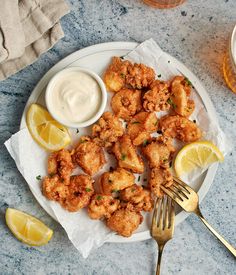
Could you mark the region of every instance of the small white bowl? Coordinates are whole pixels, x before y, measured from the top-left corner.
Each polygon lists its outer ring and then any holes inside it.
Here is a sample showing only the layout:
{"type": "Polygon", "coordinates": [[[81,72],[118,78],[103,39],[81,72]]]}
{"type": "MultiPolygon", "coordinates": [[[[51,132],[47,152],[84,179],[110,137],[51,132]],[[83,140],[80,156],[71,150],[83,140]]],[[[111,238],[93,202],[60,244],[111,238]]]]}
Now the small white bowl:
{"type": "Polygon", "coordinates": [[[79,67],[70,67],[62,70],[54,75],[49,82],[46,89],[45,98],[46,105],[49,112],[55,120],[68,127],[73,128],[80,128],[89,126],[96,122],[102,115],[105,109],[107,101],[107,91],[104,83],[102,79],[94,72],[88,69],[83,68],[79,67]],[[53,111],[53,109],[51,105],[52,101],[50,100],[52,96],[51,92],[52,93],[54,85],[57,81],[64,73],[69,72],[79,72],[77,71],[85,73],[89,75],[96,80],[101,90],[102,95],[101,98],[101,103],[99,108],[95,115],[89,119],[89,120],[77,123],[70,123],[67,121],[63,119],[58,117],[53,111]]]}

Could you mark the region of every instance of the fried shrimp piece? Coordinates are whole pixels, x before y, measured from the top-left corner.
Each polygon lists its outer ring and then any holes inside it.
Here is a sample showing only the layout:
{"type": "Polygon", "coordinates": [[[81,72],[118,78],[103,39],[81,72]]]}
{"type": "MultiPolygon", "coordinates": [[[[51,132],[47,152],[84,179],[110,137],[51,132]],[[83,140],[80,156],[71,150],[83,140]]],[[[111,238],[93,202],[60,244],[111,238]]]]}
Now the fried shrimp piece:
{"type": "Polygon", "coordinates": [[[127,67],[127,72],[125,80],[127,85],[129,85],[135,89],[140,89],[144,88],[149,87],[151,83],[155,80],[155,73],[153,69],[143,64],[139,64],[135,63],[135,64],[130,63],[127,67]]]}
{"type": "Polygon", "coordinates": [[[91,197],[94,194],[93,181],[90,176],[80,174],[82,175],[79,175],[71,176],[69,188],[69,193],[64,200],[61,201],[62,206],[66,209],[71,212],[75,212],[85,207],[89,204],[91,197]]]}
{"type": "Polygon", "coordinates": [[[163,194],[162,190],[161,189],[161,185],[163,185],[166,187],[170,187],[173,183],[173,178],[169,168],[166,168],[160,167],[158,168],[153,168],[151,171],[151,176],[149,182],[150,189],[152,193],[156,195],[157,197],[161,197],[163,194]]]}
{"type": "Polygon", "coordinates": [[[95,125],[94,123],[92,130],[92,134],[94,138],[94,140],[98,145],[108,147],[112,146],[113,143],[116,142],[119,137],[123,135],[124,129],[123,129],[121,121],[115,116],[111,113],[109,112],[105,112],[95,125]]]}
{"type": "Polygon", "coordinates": [[[107,220],[107,226],[112,230],[125,237],[130,237],[132,234],[138,227],[142,222],[143,220],[141,213],[136,210],[132,204],[128,203],[124,208],[119,209],[113,213],[111,217],[107,220]]]}
{"type": "Polygon", "coordinates": [[[195,106],[194,101],[189,99],[189,96],[191,92],[191,86],[185,77],[181,76],[175,76],[171,83],[171,95],[169,101],[175,112],[180,115],[185,117],[189,117],[192,113],[194,110],[195,106]]]}
{"type": "Polygon", "coordinates": [[[136,184],[133,185],[125,189],[120,192],[120,198],[122,201],[129,202],[133,204],[137,210],[141,211],[141,210],[150,212],[153,208],[153,201],[151,196],[151,192],[148,189],[144,188],[143,187],[136,184]]]}
{"type": "Polygon", "coordinates": [[[90,175],[93,175],[97,173],[103,166],[106,162],[104,154],[103,149],[98,145],[88,136],[82,136],[78,144],[74,150],[73,153],[72,157],[73,161],[79,165],[84,171],[86,173],[90,175]]]}
{"type": "Polygon", "coordinates": [[[54,152],[49,156],[48,161],[48,174],[51,176],[58,174],[65,184],[69,184],[70,176],[72,172],[74,166],[72,161],[71,154],[68,150],[64,149],[61,150],[56,152],[54,152]]]}
{"type": "Polygon", "coordinates": [[[153,112],[140,112],[134,116],[128,124],[127,132],[135,146],[139,145],[143,143],[150,138],[150,133],[151,133],[157,130],[158,126],[158,121],[155,113],[153,112]]]}
{"type": "Polygon", "coordinates": [[[162,111],[168,110],[170,108],[170,104],[168,104],[168,99],[170,98],[169,85],[168,83],[163,81],[155,80],[151,85],[151,89],[144,94],[143,99],[143,107],[145,110],[150,112],[157,111],[157,112],[162,111]]]}
{"type": "Polygon", "coordinates": [[[111,106],[113,111],[116,116],[123,119],[127,121],[131,119],[131,117],[141,110],[142,109],[141,96],[141,91],[139,90],[133,90],[125,88],[114,94],[111,100],[111,106]]]}
{"type": "Polygon", "coordinates": [[[144,172],[144,164],[142,158],[138,155],[134,145],[133,145],[129,136],[127,135],[123,135],[114,145],[112,149],[113,152],[118,162],[118,166],[126,169],[131,171],[135,173],[140,173],[140,174],[144,172]]]}
{"type": "Polygon", "coordinates": [[[195,123],[184,117],[182,117],[178,115],[170,116],[165,116],[160,119],[159,124],[159,129],[162,131],[163,135],[174,138],[176,138],[184,142],[192,142],[197,140],[201,138],[202,134],[201,130],[199,128],[195,123]]]}
{"type": "Polygon", "coordinates": [[[169,162],[171,159],[172,155],[175,151],[175,149],[172,144],[172,138],[161,136],[159,137],[148,140],[147,144],[142,147],[142,152],[147,159],[149,163],[149,167],[151,168],[158,167],[165,167],[169,166],[169,162]]]}
{"type": "Polygon", "coordinates": [[[115,212],[118,209],[119,205],[119,200],[116,199],[109,195],[99,194],[94,194],[92,198],[89,205],[88,206],[88,214],[91,219],[95,219],[110,218],[111,214],[115,212]]]}
{"type": "Polygon", "coordinates": [[[58,175],[55,175],[51,177],[45,177],[42,184],[42,194],[50,200],[59,201],[59,202],[67,197],[69,193],[69,189],[67,184],[66,186],[62,181],[58,175]]]}
{"type": "Polygon", "coordinates": [[[134,180],[135,178],[133,174],[126,170],[122,168],[117,168],[117,169],[111,172],[107,172],[103,173],[99,180],[102,193],[109,195],[113,193],[115,193],[128,187],[134,184],[134,180]]]}
{"type": "Polygon", "coordinates": [[[122,61],[121,58],[117,57],[113,57],[112,60],[112,61],[105,72],[103,76],[103,79],[108,90],[109,91],[113,92],[117,92],[122,88],[125,86],[125,79],[127,72],[127,68],[130,63],[129,61],[122,61]]]}

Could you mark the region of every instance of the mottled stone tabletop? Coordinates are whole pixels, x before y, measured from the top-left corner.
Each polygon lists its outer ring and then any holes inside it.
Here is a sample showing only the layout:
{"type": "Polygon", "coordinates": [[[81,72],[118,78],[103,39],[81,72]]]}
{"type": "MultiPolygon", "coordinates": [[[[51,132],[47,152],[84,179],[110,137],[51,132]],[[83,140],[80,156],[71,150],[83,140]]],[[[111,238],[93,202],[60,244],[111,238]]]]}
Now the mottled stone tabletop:
{"type": "MultiPolygon", "coordinates": [[[[154,274],[156,265],[157,249],[156,244],[153,240],[124,244],[106,244],[91,254],[88,259],[83,259],[70,242],[61,226],[49,217],[45,211],[39,206],[2,143],[19,129],[20,120],[24,107],[31,92],[39,80],[53,65],[72,52],[97,43],[112,41],[135,41],[140,42],[151,37],[155,39],[163,49],[180,60],[196,74],[205,86],[215,106],[221,126],[225,133],[235,141],[236,133],[235,121],[236,117],[236,96],[228,90],[222,76],[222,62],[230,32],[236,23],[236,0],[187,0],[186,3],[177,8],[169,10],[156,10],[148,7],[138,0],[70,0],[71,12],[62,19],[62,25],[66,36],[53,48],[32,65],[6,80],[0,83],[0,128],[0,176],[0,274],[97,274],[101,275],[132,274],[154,274]],[[5,210],[8,206],[23,210],[39,218],[51,227],[54,231],[54,237],[47,246],[36,248],[29,247],[17,241],[6,227],[4,218],[5,210]]],[[[183,275],[206,274],[236,274],[236,261],[210,233],[195,216],[189,216],[183,223],[176,228],[174,239],[168,243],[163,255],[162,274],[179,274],[183,275]]],[[[234,148],[219,167],[213,184],[201,205],[203,213],[214,227],[236,246],[236,199],[236,190],[235,186],[236,178],[236,145],[234,141],[234,148]]]]}

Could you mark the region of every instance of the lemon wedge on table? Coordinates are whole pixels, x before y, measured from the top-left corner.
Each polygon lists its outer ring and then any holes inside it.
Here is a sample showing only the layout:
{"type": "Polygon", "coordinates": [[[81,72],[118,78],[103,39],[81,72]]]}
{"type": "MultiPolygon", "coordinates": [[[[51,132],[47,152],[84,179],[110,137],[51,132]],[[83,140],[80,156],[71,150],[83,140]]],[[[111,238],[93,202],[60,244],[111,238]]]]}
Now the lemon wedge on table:
{"type": "Polygon", "coordinates": [[[177,155],[175,159],[174,165],[175,171],[178,177],[191,172],[196,169],[201,168],[208,168],[210,164],[220,161],[221,163],[224,159],[223,155],[220,151],[214,144],[209,141],[198,141],[200,142],[195,142],[187,145],[182,148],[177,155]]]}
{"type": "Polygon", "coordinates": [[[48,242],[51,238],[54,232],[43,223],[39,220],[25,213],[15,209],[9,208],[6,211],[6,222],[9,228],[18,240],[19,240],[29,245],[34,246],[39,246],[47,244],[48,242]]]}
{"type": "Polygon", "coordinates": [[[27,124],[29,130],[32,136],[36,142],[47,150],[52,151],[57,151],[67,146],[71,142],[71,138],[68,131],[66,127],[62,125],[52,118],[48,111],[39,105],[37,104],[32,104],[29,109],[26,116],[27,124]]]}

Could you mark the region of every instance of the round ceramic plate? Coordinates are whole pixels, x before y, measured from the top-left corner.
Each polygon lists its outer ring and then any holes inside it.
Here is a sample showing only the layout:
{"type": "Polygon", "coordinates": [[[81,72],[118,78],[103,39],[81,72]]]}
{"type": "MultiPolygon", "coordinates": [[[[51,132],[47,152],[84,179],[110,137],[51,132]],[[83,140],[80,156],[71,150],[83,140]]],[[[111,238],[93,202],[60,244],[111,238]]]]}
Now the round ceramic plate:
{"type": "MultiPolygon", "coordinates": [[[[44,97],[45,89],[48,82],[55,73],[67,67],[74,66],[78,66],[92,70],[98,74],[101,75],[104,70],[107,66],[112,56],[123,56],[135,48],[139,44],[131,42],[110,42],[87,47],[72,54],[62,60],[49,70],[39,82],[33,91],[27,103],[21,120],[20,129],[25,128],[26,126],[26,111],[32,103],[38,103],[45,106],[44,97]]],[[[212,103],[205,89],[198,78],[187,68],[180,62],[174,58],[168,55],[168,57],[174,67],[175,66],[178,71],[184,75],[193,83],[195,88],[202,100],[208,114],[211,119],[215,121],[217,116],[212,103]]],[[[200,202],[205,196],[213,181],[218,165],[214,164],[200,177],[195,181],[190,184],[199,194],[200,202]]],[[[137,231],[130,238],[126,238],[116,235],[112,236],[109,240],[111,242],[126,242],[146,240],[150,238],[149,226],[150,226],[151,215],[147,213],[146,222],[141,224],[137,231]]],[[[176,218],[175,222],[176,226],[182,222],[189,214],[178,208],[176,210],[176,218]]],[[[55,216],[49,205],[41,205],[48,214],[56,220],[55,216]]],[[[37,200],[37,197],[32,190],[31,190],[35,197],[37,200]]]]}

